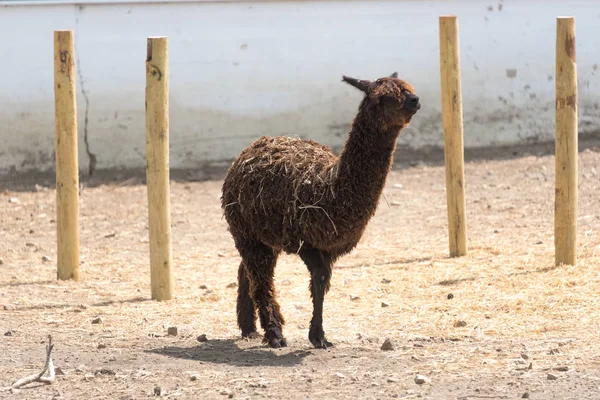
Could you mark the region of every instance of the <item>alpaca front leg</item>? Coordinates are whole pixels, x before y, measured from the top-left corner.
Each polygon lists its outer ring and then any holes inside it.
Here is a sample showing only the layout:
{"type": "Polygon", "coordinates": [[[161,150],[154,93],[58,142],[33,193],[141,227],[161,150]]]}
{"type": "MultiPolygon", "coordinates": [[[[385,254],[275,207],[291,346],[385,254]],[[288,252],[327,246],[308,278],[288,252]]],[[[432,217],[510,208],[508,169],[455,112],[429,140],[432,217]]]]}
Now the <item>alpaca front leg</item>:
{"type": "Polygon", "coordinates": [[[325,348],[331,347],[334,345],[326,339],[323,327],[323,308],[324,298],[330,286],[331,272],[331,263],[329,255],[325,252],[312,248],[301,251],[300,256],[307,266],[311,274],[310,289],[313,302],[313,316],[310,323],[309,336],[310,342],[317,348],[325,348]]]}
{"type": "Polygon", "coordinates": [[[241,330],[242,337],[247,338],[258,338],[259,335],[256,329],[256,318],[255,305],[250,295],[249,281],[245,265],[241,261],[238,271],[238,284],[237,307],[236,306],[238,326],[241,330]]]}

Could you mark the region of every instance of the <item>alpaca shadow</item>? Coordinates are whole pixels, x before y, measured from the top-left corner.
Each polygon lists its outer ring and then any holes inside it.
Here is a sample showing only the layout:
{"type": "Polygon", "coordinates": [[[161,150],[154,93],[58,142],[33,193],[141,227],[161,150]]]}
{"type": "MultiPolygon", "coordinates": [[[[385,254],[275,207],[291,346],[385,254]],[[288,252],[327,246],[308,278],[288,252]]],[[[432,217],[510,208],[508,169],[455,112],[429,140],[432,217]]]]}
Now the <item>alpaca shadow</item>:
{"type": "Polygon", "coordinates": [[[146,352],[175,358],[200,361],[209,363],[220,364],[225,364],[238,367],[259,366],[272,366],[289,367],[301,364],[304,358],[311,354],[309,351],[299,350],[293,350],[286,348],[279,350],[269,349],[257,339],[256,344],[246,348],[242,348],[237,345],[236,341],[228,339],[229,340],[212,340],[196,346],[186,347],[171,346],[148,350],[146,352]]]}

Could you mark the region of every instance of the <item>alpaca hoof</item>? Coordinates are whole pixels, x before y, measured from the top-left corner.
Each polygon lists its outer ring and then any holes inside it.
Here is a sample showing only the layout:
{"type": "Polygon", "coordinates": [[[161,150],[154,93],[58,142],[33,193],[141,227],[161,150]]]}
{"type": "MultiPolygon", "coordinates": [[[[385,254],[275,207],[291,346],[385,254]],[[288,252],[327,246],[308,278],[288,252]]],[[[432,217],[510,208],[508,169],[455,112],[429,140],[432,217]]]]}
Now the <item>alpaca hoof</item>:
{"type": "Polygon", "coordinates": [[[274,348],[279,348],[288,347],[287,342],[285,338],[280,338],[282,339],[273,339],[269,340],[269,347],[274,348]]]}
{"type": "Polygon", "coordinates": [[[332,347],[334,347],[333,343],[329,342],[325,337],[324,331],[321,329],[317,329],[319,330],[311,331],[309,334],[309,339],[315,348],[326,349],[332,347]]]}
{"type": "Polygon", "coordinates": [[[266,332],[264,337],[263,342],[268,343],[269,347],[274,348],[278,348],[287,347],[287,343],[286,339],[282,335],[281,331],[277,330],[271,330],[273,331],[268,331],[266,332]]]}
{"type": "Polygon", "coordinates": [[[255,330],[254,331],[246,332],[242,332],[242,336],[243,338],[252,339],[256,339],[260,338],[260,334],[255,330]]]}

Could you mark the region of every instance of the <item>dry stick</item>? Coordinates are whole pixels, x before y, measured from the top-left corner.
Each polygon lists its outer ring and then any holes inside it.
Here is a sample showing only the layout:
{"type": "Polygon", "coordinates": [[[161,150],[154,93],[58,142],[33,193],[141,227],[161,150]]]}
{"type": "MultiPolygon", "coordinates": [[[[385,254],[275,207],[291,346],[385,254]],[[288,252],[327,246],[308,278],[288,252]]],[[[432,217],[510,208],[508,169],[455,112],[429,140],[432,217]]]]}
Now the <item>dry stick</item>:
{"type": "Polygon", "coordinates": [[[449,251],[451,257],[463,256],[467,254],[467,235],[465,211],[464,166],[463,121],[460,69],[460,62],[458,24],[457,16],[441,16],[439,20],[440,38],[440,63],[444,144],[449,240],[449,251]]]}
{"type": "Polygon", "coordinates": [[[575,19],[571,17],[557,17],[556,53],[556,132],[555,151],[556,155],[555,164],[555,265],[565,264],[576,265],[577,229],[578,170],[578,154],[577,81],[575,27],[575,19]]]}
{"type": "Polygon", "coordinates": [[[79,280],[79,181],[77,131],[77,114],[75,92],[74,54],[73,31],[54,31],[54,81],[55,103],[55,140],[56,162],[56,211],[57,241],[57,279],[62,280],[79,280]]]}
{"type": "Polygon", "coordinates": [[[149,238],[151,273],[151,298],[160,301],[172,299],[173,294],[172,263],[172,249],[169,186],[169,132],[168,71],[168,43],[166,37],[150,37],[147,42],[146,79],[146,145],[148,213],[149,223],[149,238]]]}
{"type": "Polygon", "coordinates": [[[51,353],[53,349],[52,339],[51,335],[48,335],[48,344],[46,347],[46,359],[43,368],[40,373],[29,376],[21,379],[14,383],[11,388],[16,389],[33,382],[40,382],[44,383],[49,384],[53,383],[55,379],[55,371],[53,362],[51,357],[51,353]],[[49,377],[43,377],[43,375],[49,370],[49,377]]]}

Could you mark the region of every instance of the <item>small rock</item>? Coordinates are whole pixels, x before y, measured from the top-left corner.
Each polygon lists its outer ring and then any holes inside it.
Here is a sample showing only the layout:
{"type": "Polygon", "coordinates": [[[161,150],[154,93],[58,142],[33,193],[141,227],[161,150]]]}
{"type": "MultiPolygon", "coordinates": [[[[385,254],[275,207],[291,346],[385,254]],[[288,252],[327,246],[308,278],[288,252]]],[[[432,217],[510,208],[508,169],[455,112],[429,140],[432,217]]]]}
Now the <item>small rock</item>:
{"type": "Polygon", "coordinates": [[[3,305],[3,309],[6,310],[14,310],[17,308],[13,305],[7,304],[5,305],[3,305]]]}
{"type": "Polygon", "coordinates": [[[98,324],[102,323],[102,319],[99,317],[97,317],[91,320],[92,325],[93,324],[98,324]]]}
{"type": "Polygon", "coordinates": [[[42,261],[45,262],[49,262],[51,261],[50,257],[49,257],[45,255],[42,257],[42,261]]]}
{"type": "Polygon", "coordinates": [[[496,234],[500,233],[501,232],[497,229],[496,229],[492,232],[496,234]]]}
{"type": "Polygon", "coordinates": [[[526,392],[520,397],[523,398],[529,398],[529,394],[530,393],[526,392]]]}
{"type": "Polygon", "coordinates": [[[558,376],[552,373],[548,373],[547,375],[547,379],[550,380],[557,380],[558,378],[558,376]]]}
{"type": "Polygon", "coordinates": [[[525,360],[529,359],[529,356],[525,353],[521,353],[521,357],[525,360]]]}
{"type": "Polygon", "coordinates": [[[402,189],[403,187],[404,186],[400,183],[396,183],[398,184],[393,184],[393,188],[398,189],[402,189]]]}
{"type": "Polygon", "coordinates": [[[25,247],[37,247],[37,245],[31,242],[27,242],[25,245],[27,246],[25,247]]]}
{"type": "Polygon", "coordinates": [[[190,381],[197,381],[199,378],[199,376],[197,375],[191,375],[190,377],[190,381]]]}
{"type": "Polygon", "coordinates": [[[4,335],[5,336],[13,336],[13,333],[15,333],[11,330],[9,330],[5,332],[4,335]]]}
{"type": "Polygon", "coordinates": [[[386,302],[382,302],[381,305],[382,309],[383,308],[389,307],[390,304],[386,302]]]}
{"type": "Polygon", "coordinates": [[[231,283],[230,283],[225,287],[228,288],[233,288],[237,287],[237,283],[233,282],[231,283]]]}
{"type": "Polygon", "coordinates": [[[391,280],[387,279],[388,278],[384,278],[380,281],[382,282],[380,283],[387,284],[391,283],[391,280]]]}
{"type": "Polygon", "coordinates": [[[336,372],[335,375],[339,378],[344,379],[345,377],[345,375],[339,372],[336,372]]]}
{"type": "Polygon", "coordinates": [[[565,372],[566,372],[570,371],[568,366],[560,366],[553,369],[556,371],[565,372]]]}
{"type": "Polygon", "coordinates": [[[55,367],[55,373],[56,375],[60,375],[64,376],[65,374],[65,372],[59,367],[55,367]]]}
{"type": "Polygon", "coordinates": [[[557,348],[553,348],[549,350],[548,354],[551,355],[555,355],[560,354],[560,350],[557,348]]]}
{"type": "Polygon", "coordinates": [[[206,334],[202,334],[198,336],[197,339],[198,342],[207,342],[207,338],[206,334]]]}
{"type": "Polygon", "coordinates": [[[20,201],[18,198],[14,197],[10,197],[8,201],[9,201],[9,203],[17,204],[21,202],[20,201]]]}
{"type": "Polygon", "coordinates": [[[448,298],[449,300],[454,298],[454,295],[451,293],[450,292],[447,296],[447,300],[448,298]]]}
{"type": "Polygon", "coordinates": [[[388,378],[387,381],[389,383],[397,383],[398,381],[398,379],[394,378],[388,378]]]}
{"type": "Polygon", "coordinates": [[[360,297],[359,296],[351,295],[350,294],[350,299],[351,301],[355,301],[360,300],[360,297]]]}
{"type": "Polygon", "coordinates": [[[172,326],[167,329],[167,334],[170,336],[177,336],[178,334],[178,328],[176,326],[172,326]]]}
{"type": "Polygon", "coordinates": [[[4,263],[0,258],[0,265],[3,265],[4,263]]]}
{"type": "Polygon", "coordinates": [[[204,290],[208,289],[206,285],[203,284],[199,286],[199,288],[204,290]]]}
{"type": "Polygon", "coordinates": [[[536,245],[542,245],[543,243],[543,241],[538,241],[537,240],[536,245]]]}
{"type": "Polygon", "coordinates": [[[390,351],[394,350],[394,346],[392,342],[389,338],[386,338],[384,342],[381,347],[381,350],[386,351],[390,351]]]}
{"type": "Polygon", "coordinates": [[[32,229],[30,229],[29,232],[31,234],[35,233],[36,232],[32,229]]]}
{"type": "Polygon", "coordinates": [[[232,392],[228,390],[223,390],[219,393],[222,395],[227,396],[232,396],[232,392]]]}
{"type": "Polygon", "coordinates": [[[164,393],[161,387],[157,386],[153,389],[154,396],[162,396],[164,393]]]}
{"type": "Polygon", "coordinates": [[[423,375],[417,375],[414,380],[416,384],[423,384],[429,382],[430,380],[429,378],[423,375]]]}
{"type": "Polygon", "coordinates": [[[94,375],[108,375],[112,376],[116,375],[116,372],[113,370],[105,368],[98,369],[100,370],[95,371],[94,375]]]}
{"type": "Polygon", "coordinates": [[[98,349],[105,349],[107,347],[106,344],[100,343],[97,346],[98,349]]]}
{"type": "Polygon", "coordinates": [[[455,321],[453,326],[457,328],[461,327],[465,327],[467,326],[467,322],[462,320],[458,320],[456,321],[455,321]]]}

